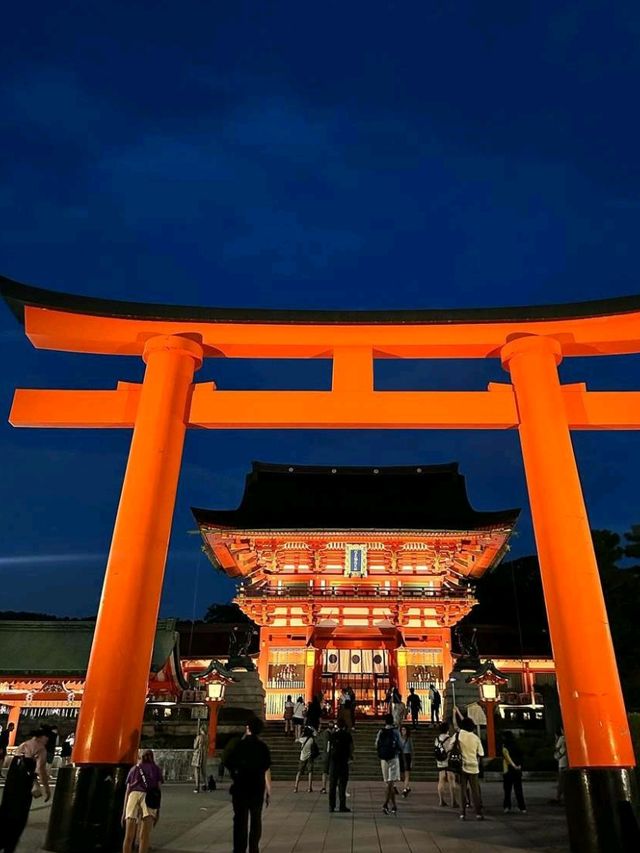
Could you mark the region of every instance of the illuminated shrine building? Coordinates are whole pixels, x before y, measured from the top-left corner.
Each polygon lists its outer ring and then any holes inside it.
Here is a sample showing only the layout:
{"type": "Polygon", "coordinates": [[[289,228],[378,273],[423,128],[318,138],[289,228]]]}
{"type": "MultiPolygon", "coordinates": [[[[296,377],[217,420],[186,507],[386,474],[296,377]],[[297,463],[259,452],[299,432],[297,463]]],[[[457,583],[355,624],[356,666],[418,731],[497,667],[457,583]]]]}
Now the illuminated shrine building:
{"type": "Polygon", "coordinates": [[[280,718],[286,694],[302,695],[307,699],[320,690],[334,704],[343,686],[354,689],[360,714],[382,714],[385,692],[395,683],[404,697],[409,687],[416,687],[424,701],[429,682],[442,686],[452,668],[451,630],[476,604],[471,584],[500,561],[520,511],[476,512],[469,503],[464,479],[456,464],[415,467],[307,467],[254,463],[246,482],[243,499],[237,510],[193,510],[212,564],[240,582],[236,603],[260,626],[259,673],[267,694],[266,718],[280,718]]]}

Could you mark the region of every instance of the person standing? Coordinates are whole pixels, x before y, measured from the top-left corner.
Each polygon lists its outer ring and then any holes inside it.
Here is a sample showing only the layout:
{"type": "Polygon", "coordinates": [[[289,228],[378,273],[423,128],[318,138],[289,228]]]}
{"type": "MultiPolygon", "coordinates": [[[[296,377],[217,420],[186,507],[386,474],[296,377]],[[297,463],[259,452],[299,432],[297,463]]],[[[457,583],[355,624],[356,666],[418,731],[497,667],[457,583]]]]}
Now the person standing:
{"type": "Polygon", "coordinates": [[[398,732],[394,725],[392,714],[386,714],[384,727],[378,731],[375,743],[378,756],[380,760],[383,780],[386,786],[385,800],[383,806],[383,813],[397,815],[395,782],[400,781],[400,762],[399,757],[401,750],[401,746],[398,732]]]}
{"type": "Polygon", "coordinates": [[[328,724],[323,727],[321,723],[320,731],[316,737],[316,742],[319,753],[319,759],[321,764],[322,782],[321,794],[326,794],[330,771],[329,755],[330,745],[329,741],[330,737],[330,733],[334,730],[333,724],[328,724]]]}
{"type": "Polygon", "coordinates": [[[7,726],[0,734],[0,778],[2,778],[2,772],[8,749],[9,740],[11,732],[15,729],[15,725],[12,721],[7,726]]]}
{"type": "Polygon", "coordinates": [[[410,688],[408,697],[407,698],[407,706],[411,715],[412,723],[414,729],[418,729],[418,722],[419,714],[422,710],[422,703],[420,697],[415,692],[414,688],[410,688]]]}
{"type": "Polygon", "coordinates": [[[522,753],[512,732],[506,729],[502,736],[503,779],[504,799],[503,806],[505,814],[511,811],[511,791],[514,791],[519,810],[523,814],[527,813],[522,786],[522,753]]]}
{"type": "Polygon", "coordinates": [[[293,718],[294,712],[294,704],[291,695],[287,695],[284,707],[283,720],[284,718],[284,730],[285,734],[293,734],[294,730],[293,718]]]}
{"type": "Polygon", "coordinates": [[[75,735],[72,731],[66,738],[61,747],[61,766],[68,766],[71,762],[71,758],[75,741],[75,735]]]}
{"type": "Polygon", "coordinates": [[[47,747],[49,732],[40,728],[15,750],[8,770],[0,810],[0,849],[6,853],[14,853],[27,823],[34,793],[36,778],[44,790],[44,802],[48,801],[50,797],[49,778],[47,768],[47,747]]]}
{"type": "Polygon", "coordinates": [[[568,767],[568,757],[565,736],[562,727],[557,732],[554,751],[554,757],[558,763],[558,773],[557,792],[556,799],[551,802],[561,805],[564,801],[564,786],[565,772],[568,767]]]}
{"type": "Polygon", "coordinates": [[[458,743],[462,756],[462,767],[460,787],[461,821],[466,818],[466,793],[468,785],[477,820],[484,820],[482,799],[479,778],[480,767],[479,760],[484,754],[482,743],[475,733],[475,727],[473,721],[466,716],[460,723],[460,730],[448,741],[447,750],[451,753],[454,743],[458,743]]]}
{"type": "Polygon", "coordinates": [[[301,736],[304,723],[305,711],[305,704],[301,695],[299,696],[296,701],[293,712],[294,737],[297,741],[301,736]]]}
{"type": "Polygon", "coordinates": [[[432,725],[440,724],[440,710],[442,702],[440,692],[432,682],[429,688],[429,693],[431,712],[431,721],[432,725]]]}
{"type": "Polygon", "coordinates": [[[449,725],[445,722],[441,722],[439,729],[439,733],[436,737],[434,744],[434,754],[438,771],[438,791],[439,805],[445,807],[448,805],[445,799],[445,793],[448,788],[452,805],[455,809],[459,807],[457,800],[457,787],[455,774],[448,769],[448,758],[447,745],[450,739],[449,725]]]}
{"type": "Polygon", "coordinates": [[[298,768],[295,781],[294,793],[298,793],[300,778],[306,771],[308,774],[308,792],[312,793],[313,789],[312,784],[315,759],[319,755],[319,750],[315,740],[315,732],[311,727],[305,726],[301,737],[295,741],[301,744],[301,749],[298,768]]]}
{"type": "Polygon", "coordinates": [[[233,825],[233,853],[247,853],[247,843],[249,853],[259,853],[259,844],[262,832],[262,813],[263,805],[269,806],[271,794],[271,756],[268,747],[259,737],[265,725],[259,718],[253,717],[247,722],[244,736],[236,744],[224,761],[234,782],[230,789],[234,814],[233,825]]]}
{"type": "Polygon", "coordinates": [[[349,776],[349,764],[353,757],[353,739],[343,719],[339,719],[335,730],[330,733],[328,742],[329,750],[329,812],[334,812],[336,808],[336,793],[338,793],[340,812],[347,813],[351,811],[346,805],[347,787],[349,776]]]}
{"type": "Polygon", "coordinates": [[[161,768],[155,763],[153,750],[148,749],[143,751],[140,761],[129,771],[126,782],[126,790],[122,821],[125,826],[125,837],[123,847],[123,853],[132,853],[138,822],[141,821],[141,826],[138,849],[140,853],[147,853],[150,849],[150,837],[153,826],[157,823],[160,805],[161,791],[160,787],[163,782],[163,776],[161,768]]]}
{"type": "Polygon", "coordinates": [[[404,777],[402,795],[405,799],[411,791],[410,784],[410,775],[412,767],[413,750],[413,746],[411,734],[411,729],[406,725],[401,725],[399,732],[399,736],[401,747],[400,757],[401,772],[404,777]]]}
{"type": "Polygon", "coordinates": [[[193,751],[191,763],[194,776],[194,793],[200,793],[203,789],[204,782],[206,774],[207,746],[208,748],[206,727],[202,726],[199,730],[193,743],[193,751]]]}
{"type": "Polygon", "coordinates": [[[46,750],[47,754],[47,765],[51,770],[55,759],[55,753],[58,741],[58,729],[56,725],[51,726],[43,725],[42,729],[46,731],[48,735],[48,741],[46,750]]]}
{"type": "Polygon", "coordinates": [[[321,718],[322,714],[321,697],[316,695],[312,699],[308,705],[306,717],[306,726],[314,730],[315,734],[319,731],[321,718]]]}
{"type": "Polygon", "coordinates": [[[399,728],[403,721],[406,715],[406,707],[402,700],[402,696],[396,692],[394,696],[394,700],[392,704],[392,715],[395,728],[399,728]]]}

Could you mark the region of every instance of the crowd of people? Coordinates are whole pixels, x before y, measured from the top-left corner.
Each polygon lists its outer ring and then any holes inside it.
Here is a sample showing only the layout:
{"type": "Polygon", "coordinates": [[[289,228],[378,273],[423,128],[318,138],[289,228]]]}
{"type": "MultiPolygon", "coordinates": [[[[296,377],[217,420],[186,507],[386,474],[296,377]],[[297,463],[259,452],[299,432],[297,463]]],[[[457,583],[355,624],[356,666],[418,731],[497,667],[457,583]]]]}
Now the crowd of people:
{"type": "MultiPolygon", "coordinates": [[[[346,813],[351,811],[347,803],[350,766],[354,760],[355,697],[349,688],[344,688],[335,720],[326,721],[321,694],[307,704],[300,698],[287,697],[284,710],[285,734],[292,734],[301,751],[293,790],[297,794],[301,781],[306,780],[307,791],[313,791],[314,772],[320,771],[322,794],[328,794],[328,811],[346,813]]],[[[485,820],[480,781],[484,751],[474,720],[455,706],[450,720],[439,722],[440,703],[431,698],[431,723],[436,726],[433,743],[433,756],[438,774],[437,793],[439,806],[454,808],[462,821],[472,807],[477,820],[485,820]]],[[[233,806],[233,853],[257,853],[261,835],[263,808],[269,805],[271,794],[271,756],[267,745],[260,737],[264,724],[259,718],[248,719],[244,733],[230,741],[219,763],[231,776],[230,792],[233,806]]],[[[0,852],[14,853],[26,824],[33,798],[50,799],[50,772],[58,740],[57,728],[43,725],[15,749],[8,769],[0,811],[0,852]]],[[[387,713],[373,743],[365,747],[376,751],[384,788],[383,811],[387,816],[398,814],[398,797],[410,796],[415,734],[423,704],[412,690],[405,705],[396,688],[391,688],[387,696],[387,713]]],[[[141,853],[149,851],[152,827],[158,822],[163,774],[150,749],[146,749],[128,775],[122,815],[124,831],[123,853],[131,853],[135,845],[141,853]]],[[[501,749],[504,813],[512,812],[513,796],[519,813],[527,813],[522,781],[523,755],[514,733],[508,730],[501,733],[501,749]]],[[[202,727],[195,738],[193,764],[197,790],[201,790],[207,750],[207,732],[202,727]]],[[[564,734],[560,731],[554,746],[559,771],[556,803],[563,802],[563,777],[568,763],[564,734]]],[[[74,740],[73,734],[62,743],[62,764],[69,762],[74,740]]],[[[9,727],[0,738],[0,771],[6,754],[9,727]]]]}

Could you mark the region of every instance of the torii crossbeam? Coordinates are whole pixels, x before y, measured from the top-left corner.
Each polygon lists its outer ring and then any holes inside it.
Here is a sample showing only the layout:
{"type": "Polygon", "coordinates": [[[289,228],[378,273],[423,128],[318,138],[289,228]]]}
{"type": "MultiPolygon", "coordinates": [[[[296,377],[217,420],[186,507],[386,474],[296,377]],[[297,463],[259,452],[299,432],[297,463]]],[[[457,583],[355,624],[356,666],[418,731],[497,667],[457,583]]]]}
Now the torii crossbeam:
{"type": "MultiPolygon", "coordinates": [[[[214,429],[515,429],[519,431],[543,583],[569,755],[566,792],[572,850],[621,849],[638,821],[635,762],[570,430],[640,429],[640,392],[591,392],[583,385],[560,385],[557,366],[564,357],[640,353],[640,296],[568,305],[462,311],[308,312],[195,308],[118,302],[60,294],[0,279],[1,293],[37,348],[99,354],[140,355],[147,364],[143,384],[119,383],[114,391],[17,390],[9,419],[14,426],[133,428],[132,443],[109,557],[76,740],[75,762],[86,776],[111,768],[113,779],[135,759],[185,434],[188,427],[214,429]],[[194,373],[204,358],[331,358],[333,377],[331,391],[218,391],[213,383],[193,384],[194,373]],[[491,384],[485,392],[383,392],[374,390],[373,360],[380,359],[496,358],[510,374],[511,384],[491,384]],[[120,653],[128,647],[135,650],[123,668],[120,653]]],[[[64,821],[62,798],[57,791],[54,812],[64,821]]]]}

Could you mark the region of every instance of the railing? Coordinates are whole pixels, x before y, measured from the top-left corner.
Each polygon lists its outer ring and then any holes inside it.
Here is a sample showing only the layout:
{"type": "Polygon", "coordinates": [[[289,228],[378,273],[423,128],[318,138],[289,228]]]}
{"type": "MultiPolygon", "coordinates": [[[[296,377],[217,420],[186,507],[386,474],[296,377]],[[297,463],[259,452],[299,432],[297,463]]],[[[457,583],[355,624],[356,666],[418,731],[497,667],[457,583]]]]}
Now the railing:
{"type": "Polygon", "coordinates": [[[466,600],[475,598],[471,590],[447,589],[436,589],[428,587],[402,587],[398,588],[372,587],[346,587],[342,586],[333,588],[311,587],[307,584],[277,588],[267,586],[256,588],[249,587],[241,588],[239,592],[240,596],[259,598],[319,598],[323,599],[344,598],[359,598],[364,599],[383,598],[442,598],[460,600],[466,600]]]}

